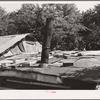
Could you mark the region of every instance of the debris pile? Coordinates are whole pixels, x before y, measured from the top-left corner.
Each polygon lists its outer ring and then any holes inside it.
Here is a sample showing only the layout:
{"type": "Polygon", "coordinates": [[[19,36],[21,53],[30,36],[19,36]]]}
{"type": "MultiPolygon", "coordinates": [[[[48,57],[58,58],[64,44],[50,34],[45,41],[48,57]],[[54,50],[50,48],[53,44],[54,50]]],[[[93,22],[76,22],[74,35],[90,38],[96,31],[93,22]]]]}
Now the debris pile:
{"type": "MultiPolygon", "coordinates": [[[[100,56],[100,51],[61,51],[59,50],[51,51],[49,55],[49,60],[48,67],[46,68],[41,68],[40,64],[41,62],[41,55],[42,47],[35,39],[33,42],[28,40],[29,37],[27,36],[30,34],[22,36],[20,34],[20,39],[16,40],[17,36],[11,36],[8,38],[9,36],[5,36],[3,40],[3,43],[0,43],[1,48],[0,53],[1,57],[0,58],[0,77],[7,77],[7,79],[6,81],[10,78],[19,78],[17,79],[21,78],[22,80],[25,79],[34,81],[39,82],[40,85],[47,84],[52,87],[56,87],[57,86],[60,88],[65,88],[69,89],[69,87],[73,89],[79,89],[79,83],[83,82],[84,84],[88,83],[89,84],[93,84],[93,88],[96,87],[96,84],[100,84],[100,80],[99,82],[100,76],[99,72],[100,70],[100,60],[99,62],[100,56]],[[6,48],[3,47],[8,44],[11,43],[9,46],[6,46],[6,48]],[[11,42],[15,40],[14,39],[17,41],[12,43],[11,42]],[[76,83],[73,85],[74,81],[76,83]],[[24,43],[27,43],[25,46],[24,43]],[[51,85],[52,83],[54,85],[52,86],[51,85]],[[7,41],[4,40],[7,39],[7,41]],[[90,82],[92,81],[93,83],[90,82]],[[77,84],[78,84],[78,85],[74,85],[77,84]],[[95,82],[95,86],[94,84],[95,82]]],[[[80,88],[83,88],[81,85],[80,88]]],[[[85,89],[88,87],[84,88],[85,89]]]]}

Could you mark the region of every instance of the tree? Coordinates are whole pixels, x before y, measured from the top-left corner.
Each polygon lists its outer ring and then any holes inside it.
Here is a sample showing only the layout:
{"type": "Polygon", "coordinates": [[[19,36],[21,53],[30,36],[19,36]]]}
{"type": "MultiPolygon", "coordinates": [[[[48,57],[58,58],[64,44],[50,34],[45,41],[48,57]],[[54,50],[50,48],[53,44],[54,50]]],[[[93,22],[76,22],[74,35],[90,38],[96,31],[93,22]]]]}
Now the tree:
{"type": "Polygon", "coordinates": [[[51,47],[52,51],[54,49],[68,50],[72,50],[76,48],[80,49],[80,47],[82,39],[79,34],[80,30],[84,30],[86,29],[80,22],[82,18],[81,14],[79,12],[74,4],[44,4],[40,5],[36,4],[23,4],[21,8],[17,11],[16,12],[12,12],[8,14],[7,13],[5,17],[3,17],[6,26],[4,26],[6,31],[5,30],[3,34],[9,34],[9,35],[13,34],[17,34],[30,33],[34,35],[38,41],[42,43],[43,35],[45,30],[46,18],[50,17],[51,16],[55,17],[54,25],[51,43],[51,47]]]}
{"type": "Polygon", "coordinates": [[[81,15],[74,4],[43,4],[42,6],[43,14],[44,18],[46,18],[50,16],[56,16],[54,31],[53,37],[52,40],[52,45],[50,46],[55,47],[60,47],[57,49],[65,49],[70,50],[75,48],[78,47],[75,42],[78,42],[76,38],[78,36],[78,32],[79,30],[83,30],[84,26],[83,27],[81,23],[80,25],[81,15]]]}
{"type": "Polygon", "coordinates": [[[8,23],[7,24],[8,18],[8,16],[5,10],[1,7],[0,8],[0,35],[7,35],[7,25],[8,23]]]}
{"type": "Polygon", "coordinates": [[[91,33],[87,35],[87,37],[83,40],[86,42],[88,49],[90,49],[95,50],[100,49],[100,4],[97,5],[93,8],[95,9],[90,9],[83,13],[83,17],[82,24],[87,27],[91,30],[91,33]]]}

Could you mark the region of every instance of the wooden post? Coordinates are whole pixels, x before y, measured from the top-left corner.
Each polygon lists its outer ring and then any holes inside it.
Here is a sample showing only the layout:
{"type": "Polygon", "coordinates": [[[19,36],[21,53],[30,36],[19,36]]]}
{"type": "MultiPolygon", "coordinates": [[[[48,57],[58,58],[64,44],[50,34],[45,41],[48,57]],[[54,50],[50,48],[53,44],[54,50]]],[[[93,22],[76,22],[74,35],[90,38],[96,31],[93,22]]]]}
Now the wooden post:
{"type": "Polygon", "coordinates": [[[42,68],[43,66],[48,64],[49,57],[50,47],[52,35],[52,31],[54,22],[54,18],[52,17],[46,19],[46,24],[44,36],[42,50],[41,62],[42,68]]]}

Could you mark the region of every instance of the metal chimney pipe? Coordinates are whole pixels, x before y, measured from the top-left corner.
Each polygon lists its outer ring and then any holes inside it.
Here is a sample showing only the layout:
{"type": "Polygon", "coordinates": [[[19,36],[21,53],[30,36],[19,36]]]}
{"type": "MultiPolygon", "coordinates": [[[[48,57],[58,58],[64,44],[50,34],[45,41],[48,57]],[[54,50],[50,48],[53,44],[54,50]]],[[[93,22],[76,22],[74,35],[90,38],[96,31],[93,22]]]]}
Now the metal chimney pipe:
{"type": "Polygon", "coordinates": [[[52,31],[54,22],[54,18],[52,17],[46,19],[46,24],[44,36],[42,50],[41,63],[42,66],[41,67],[45,66],[43,65],[48,65],[49,57],[50,47],[52,35],[52,31]]]}

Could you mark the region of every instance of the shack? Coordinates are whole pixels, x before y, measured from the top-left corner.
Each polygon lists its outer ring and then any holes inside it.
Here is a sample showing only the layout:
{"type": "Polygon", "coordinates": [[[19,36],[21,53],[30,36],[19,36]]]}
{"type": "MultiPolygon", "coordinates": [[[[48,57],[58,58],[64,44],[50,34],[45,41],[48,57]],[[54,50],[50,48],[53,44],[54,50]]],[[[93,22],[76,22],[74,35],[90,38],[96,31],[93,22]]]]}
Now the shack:
{"type": "Polygon", "coordinates": [[[100,65],[99,61],[100,57],[100,51],[59,51],[52,51],[50,56],[50,44],[52,32],[53,22],[53,18],[49,18],[47,19],[45,35],[43,46],[38,42],[37,42],[35,38],[29,34],[18,35],[10,36],[2,36],[0,40],[1,41],[0,46],[0,58],[1,56],[0,63],[0,87],[4,87],[16,89],[96,89],[96,87],[100,85],[100,75],[99,73],[100,69],[100,65]]]}
{"type": "Polygon", "coordinates": [[[28,34],[15,35],[1,36],[0,37],[0,55],[5,56],[9,56],[16,55],[24,53],[37,53],[42,51],[42,45],[35,39],[36,38],[31,35],[32,34],[26,33],[28,34]]]}

